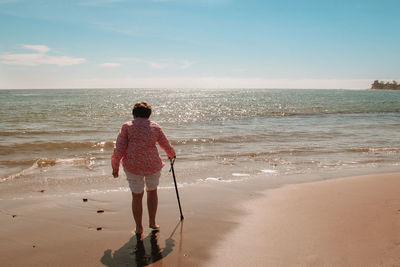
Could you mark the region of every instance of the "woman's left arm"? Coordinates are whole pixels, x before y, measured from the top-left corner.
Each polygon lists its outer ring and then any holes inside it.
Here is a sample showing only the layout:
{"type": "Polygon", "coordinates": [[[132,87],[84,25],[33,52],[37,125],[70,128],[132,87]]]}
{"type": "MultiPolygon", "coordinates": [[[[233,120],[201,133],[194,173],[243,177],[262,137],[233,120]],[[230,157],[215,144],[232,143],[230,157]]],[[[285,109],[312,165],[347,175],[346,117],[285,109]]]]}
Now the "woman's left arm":
{"type": "Polygon", "coordinates": [[[162,129],[160,127],[160,130],[158,140],[157,140],[160,145],[160,146],[166,153],[168,157],[169,158],[171,159],[175,157],[176,155],[174,148],[171,145],[164,133],[162,129]]]}

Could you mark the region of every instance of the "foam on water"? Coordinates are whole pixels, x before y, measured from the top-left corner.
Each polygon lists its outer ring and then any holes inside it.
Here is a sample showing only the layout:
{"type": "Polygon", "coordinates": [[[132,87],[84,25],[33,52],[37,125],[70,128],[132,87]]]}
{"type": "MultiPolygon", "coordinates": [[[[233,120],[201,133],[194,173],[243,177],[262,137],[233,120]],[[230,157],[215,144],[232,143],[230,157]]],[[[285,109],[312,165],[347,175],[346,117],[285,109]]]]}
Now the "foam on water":
{"type": "Polygon", "coordinates": [[[245,180],[246,180],[246,178],[234,179],[228,179],[220,177],[217,178],[213,177],[209,177],[204,179],[200,179],[197,181],[201,183],[208,182],[213,182],[224,183],[241,182],[245,180]]]}
{"type": "Polygon", "coordinates": [[[70,166],[84,166],[90,170],[93,168],[94,160],[97,158],[93,157],[87,157],[85,158],[74,158],[58,159],[54,159],[42,158],[35,160],[33,164],[30,166],[10,175],[0,178],[0,181],[5,181],[14,179],[25,175],[32,174],[35,170],[40,169],[42,169],[52,167],[57,165],[70,166]]]}
{"type": "Polygon", "coordinates": [[[242,173],[232,173],[232,176],[241,177],[246,177],[250,176],[250,174],[242,173]]]}
{"type": "Polygon", "coordinates": [[[222,178],[221,177],[217,178],[213,177],[207,177],[209,178],[205,178],[204,181],[222,181],[222,178]]]}
{"type": "Polygon", "coordinates": [[[262,173],[275,174],[277,173],[277,170],[265,169],[260,171],[264,172],[262,173]]]}

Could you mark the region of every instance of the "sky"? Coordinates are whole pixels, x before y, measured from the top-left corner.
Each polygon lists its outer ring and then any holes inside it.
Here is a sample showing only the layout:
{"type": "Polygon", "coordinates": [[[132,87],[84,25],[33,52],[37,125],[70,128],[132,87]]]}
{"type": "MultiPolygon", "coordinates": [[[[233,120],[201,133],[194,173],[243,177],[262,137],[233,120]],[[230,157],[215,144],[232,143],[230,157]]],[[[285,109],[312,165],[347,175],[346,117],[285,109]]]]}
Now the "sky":
{"type": "Polygon", "coordinates": [[[388,81],[400,80],[400,0],[243,0],[43,0],[0,0],[0,89],[29,88],[250,88],[314,88],[359,89],[368,88],[375,79],[388,81]]]}

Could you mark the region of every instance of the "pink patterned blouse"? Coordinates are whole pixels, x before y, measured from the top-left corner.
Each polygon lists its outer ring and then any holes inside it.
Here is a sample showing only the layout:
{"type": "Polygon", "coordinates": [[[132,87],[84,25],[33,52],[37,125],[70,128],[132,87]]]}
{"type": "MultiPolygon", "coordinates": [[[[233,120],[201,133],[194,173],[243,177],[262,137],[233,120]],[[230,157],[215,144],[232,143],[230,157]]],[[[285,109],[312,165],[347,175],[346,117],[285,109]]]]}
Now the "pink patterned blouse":
{"type": "Polygon", "coordinates": [[[161,147],[166,153],[169,158],[173,158],[175,156],[175,152],[173,148],[163,132],[161,127],[156,123],[149,120],[149,119],[137,117],[133,120],[123,124],[117,139],[112,158],[112,167],[114,172],[118,171],[121,159],[124,169],[131,173],[138,175],[149,175],[160,171],[165,164],[163,162],[159,154],[156,144],[158,142],[161,147]]]}

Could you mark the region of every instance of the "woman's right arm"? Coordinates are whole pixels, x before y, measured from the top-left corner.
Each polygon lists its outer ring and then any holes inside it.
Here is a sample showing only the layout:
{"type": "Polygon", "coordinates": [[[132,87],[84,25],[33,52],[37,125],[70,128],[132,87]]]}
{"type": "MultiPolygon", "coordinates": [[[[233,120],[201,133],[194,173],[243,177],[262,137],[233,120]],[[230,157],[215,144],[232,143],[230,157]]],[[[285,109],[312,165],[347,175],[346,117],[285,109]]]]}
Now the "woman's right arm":
{"type": "Polygon", "coordinates": [[[116,141],[111,161],[113,171],[113,175],[115,178],[118,177],[119,168],[121,159],[126,155],[127,145],[128,147],[128,127],[130,127],[126,124],[124,124],[121,129],[116,141]]]}

